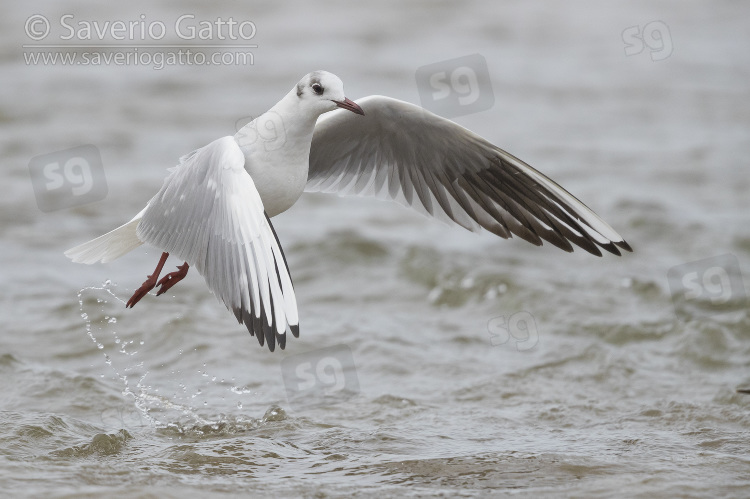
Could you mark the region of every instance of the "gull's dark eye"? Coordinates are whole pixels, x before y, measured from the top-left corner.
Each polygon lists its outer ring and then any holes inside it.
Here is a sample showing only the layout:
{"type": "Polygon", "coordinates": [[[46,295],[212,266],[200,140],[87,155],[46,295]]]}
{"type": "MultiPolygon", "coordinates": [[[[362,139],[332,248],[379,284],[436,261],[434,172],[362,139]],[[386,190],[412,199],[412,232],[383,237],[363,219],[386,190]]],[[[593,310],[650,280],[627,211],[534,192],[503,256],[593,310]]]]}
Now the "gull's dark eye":
{"type": "Polygon", "coordinates": [[[314,92],[318,95],[322,95],[324,91],[324,89],[321,84],[317,83],[313,83],[311,87],[314,92]]]}

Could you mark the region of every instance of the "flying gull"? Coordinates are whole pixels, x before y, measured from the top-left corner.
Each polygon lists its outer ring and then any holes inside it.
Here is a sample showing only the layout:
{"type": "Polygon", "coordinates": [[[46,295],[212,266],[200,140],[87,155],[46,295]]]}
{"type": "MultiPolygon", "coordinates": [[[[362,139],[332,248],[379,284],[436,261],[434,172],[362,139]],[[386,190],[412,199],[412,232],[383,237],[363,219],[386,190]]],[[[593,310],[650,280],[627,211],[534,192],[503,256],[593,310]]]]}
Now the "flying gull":
{"type": "Polygon", "coordinates": [[[619,256],[620,249],[633,250],[609,225],[565,189],[524,162],[463,127],[415,105],[375,94],[354,102],[344,96],[342,80],[330,73],[318,70],[305,76],[281,101],[233,135],[220,138],[180,159],[179,165],[171,169],[160,190],[132,220],[113,231],[64,252],[75,262],[88,264],[109,262],[146,243],[163,251],[157,267],[125,305],[131,308],[157,285],[159,296],[185,277],[190,267],[195,267],[218,298],[263,346],[285,348],[287,332],[299,337],[299,320],[294,289],[286,260],[270,218],[288,210],[305,191],[370,196],[393,200],[423,213],[473,231],[485,229],[505,239],[514,235],[538,246],[546,241],[570,253],[575,245],[599,257],[602,249],[619,256]],[[160,273],[170,253],[185,262],[159,280],[160,273]]]}

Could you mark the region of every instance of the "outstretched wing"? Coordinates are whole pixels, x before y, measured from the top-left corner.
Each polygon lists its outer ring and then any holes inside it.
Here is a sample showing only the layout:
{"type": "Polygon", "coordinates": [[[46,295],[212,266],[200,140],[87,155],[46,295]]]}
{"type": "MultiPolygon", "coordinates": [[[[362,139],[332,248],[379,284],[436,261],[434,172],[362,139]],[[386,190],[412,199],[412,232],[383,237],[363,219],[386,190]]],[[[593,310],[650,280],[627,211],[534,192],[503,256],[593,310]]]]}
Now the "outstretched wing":
{"type": "Polygon", "coordinates": [[[184,260],[197,269],[215,295],[233,312],[240,323],[244,323],[251,335],[256,335],[261,345],[266,342],[272,352],[277,342],[281,348],[285,347],[287,328],[298,337],[298,314],[293,286],[282,250],[252,179],[244,168],[245,158],[234,138],[229,136],[217,140],[181,158],[179,165],[171,170],[161,189],[150,202],[137,228],[137,236],[142,240],[184,260]]]}
{"type": "Polygon", "coordinates": [[[573,251],[572,243],[600,257],[599,247],[620,256],[618,247],[631,252],[630,246],[604,221],[580,201],[556,183],[524,162],[455,123],[409,103],[381,96],[370,96],[357,101],[364,111],[365,117],[337,110],[321,117],[316,126],[311,147],[309,175],[306,192],[333,192],[343,195],[369,195],[392,200],[448,222],[454,222],[472,231],[478,231],[482,227],[503,238],[518,236],[538,246],[545,240],[566,251],[573,251]]]}

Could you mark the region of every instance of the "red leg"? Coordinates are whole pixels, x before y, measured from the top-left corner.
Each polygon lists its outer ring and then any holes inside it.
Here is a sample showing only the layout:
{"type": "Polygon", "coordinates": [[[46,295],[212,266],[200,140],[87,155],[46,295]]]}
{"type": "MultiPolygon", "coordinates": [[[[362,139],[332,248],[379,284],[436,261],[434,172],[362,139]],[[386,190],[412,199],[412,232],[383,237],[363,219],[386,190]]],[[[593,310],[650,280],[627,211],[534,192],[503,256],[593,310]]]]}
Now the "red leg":
{"type": "Polygon", "coordinates": [[[160,280],[157,284],[157,286],[161,286],[157,293],[157,297],[158,296],[164,293],[181,280],[186,276],[189,268],[187,261],[182,265],[177,267],[179,270],[168,274],[160,280]]]}
{"type": "Polygon", "coordinates": [[[149,275],[147,279],[133,295],[126,304],[126,308],[131,308],[152,289],[157,285],[157,280],[162,269],[170,253],[164,252],[159,261],[153,274],[149,275]]]}

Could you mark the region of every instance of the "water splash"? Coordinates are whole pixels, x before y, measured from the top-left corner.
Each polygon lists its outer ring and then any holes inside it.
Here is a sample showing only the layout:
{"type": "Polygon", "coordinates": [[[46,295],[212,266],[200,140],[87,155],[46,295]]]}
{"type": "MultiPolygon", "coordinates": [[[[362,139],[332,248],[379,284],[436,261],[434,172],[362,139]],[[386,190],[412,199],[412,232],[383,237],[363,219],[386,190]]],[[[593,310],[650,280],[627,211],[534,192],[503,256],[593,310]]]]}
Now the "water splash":
{"type": "MultiPolygon", "coordinates": [[[[83,287],[78,293],[78,297],[80,314],[84,322],[86,334],[96,346],[98,350],[102,350],[105,363],[112,372],[114,379],[118,380],[123,384],[122,394],[126,397],[132,397],[135,409],[139,412],[139,417],[145,418],[150,425],[160,425],[161,423],[150,414],[147,402],[149,395],[145,384],[143,383],[149,373],[146,369],[138,380],[135,386],[136,391],[131,387],[128,373],[145,366],[143,362],[139,362],[133,365],[125,365],[122,369],[118,368],[119,363],[115,361],[116,357],[106,350],[104,342],[99,340],[94,333],[94,321],[89,313],[85,311],[84,295],[90,293],[99,293],[104,292],[107,296],[123,304],[127,303],[115,294],[116,285],[109,280],[105,280],[101,286],[83,287]]],[[[135,344],[135,340],[125,341],[121,338],[115,329],[111,329],[110,333],[113,337],[114,344],[118,346],[117,353],[121,356],[131,357],[137,354],[138,350],[128,350],[128,347],[135,344]]],[[[98,326],[97,334],[105,333],[105,329],[114,328],[117,323],[117,318],[109,315],[103,315],[102,325],[98,326]]],[[[108,303],[108,299],[96,297],[96,302],[99,308],[98,312],[103,314],[104,308],[108,303]]],[[[139,345],[145,345],[144,340],[140,340],[139,345]]]]}
{"type": "MultiPolygon", "coordinates": [[[[188,379],[181,369],[170,369],[171,376],[180,380],[170,396],[161,395],[158,388],[145,382],[149,372],[143,360],[138,359],[139,351],[147,344],[144,338],[129,339],[118,333],[118,319],[111,310],[106,310],[113,302],[123,305],[127,302],[116,295],[116,285],[107,279],[101,286],[86,287],[78,291],[79,308],[86,334],[102,354],[107,371],[111,372],[112,378],[121,384],[123,396],[132,400],[133,404],[130,408],[108,409],[104,410],[114,413],[102,416],[102,421],[108,424],[135,426],[147,424],[159,428],[166,428],[173,424],[161,421],[165,418],[184,420],[179,424],[217,425],[227,418],[222,413],[217,421],[200,416],[197,407],[205,408],[209,406],[205,399],[206,386],[220,388],[229,392],[228,396],[233,398],[246,396],[252,392],[251,388],[237,386],[235,378],[228,380],[211,374],[205,364],[193,374],[198,379],[188,379]]],[[[242,409],[242,402],[237,402],[236,409],[242,409]]],[[[177,355],[182,356],[184,351],[180,348],[177,355]]]]}

